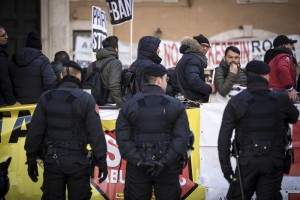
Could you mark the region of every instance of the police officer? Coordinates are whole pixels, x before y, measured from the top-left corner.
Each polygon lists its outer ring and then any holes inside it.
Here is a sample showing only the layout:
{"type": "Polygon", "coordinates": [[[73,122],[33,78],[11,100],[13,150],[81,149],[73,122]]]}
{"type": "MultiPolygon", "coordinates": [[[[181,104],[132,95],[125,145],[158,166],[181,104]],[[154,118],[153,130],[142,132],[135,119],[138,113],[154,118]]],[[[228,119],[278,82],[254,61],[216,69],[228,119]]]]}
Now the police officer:
{"type": "Polygon", "coordinates": [[[247,89],[231,99],[228,103],[225,109],[219,134],[218,143],[219,159],[224,176],[230,184],[229,190],[227,194],[227,199],[234,200],[242,199],[242,191],[246,200],[250,200],[255,191],[258,199],[278,200],[283,199],[280,192],[284,169],[284,162],[287,132],[285,131],[286,123],[297,123],[299,112],[287,95],[280,91],[273,91],[268,88],[268,84],[270,68],[267,64],[261,61],[251,61],[246,65],[246,70],[248,74],[247,89]],[[239,165],[241,177],[238,176],[238,168],[233,172],[230,161],[230,157],[231,135],[235,128],[235,139],[237,146],[239,157],[239,165]],[[241,182],[244,190],[240,190],[241,182]]]}
{"type": "Polygon", "coordinates": [[[145,67],[144,72],[144,80],[146,85],[141,92],[129,99],[122,107],[119,113],[116,126],[116,134],[117,142],[122,158],[127,161],[124,195],[125,199],[136,200],[151,200],[153,187],[156,199],[175,200],[180,199],[181,191],[179,181],[179,176],[183,167],[183,159],[185,156],[191,134],[187,116],[184,106],[177,100],[165,94],[167,83],[167,71],[165,67],[159,64],[153,64],[145,67]]]}
{"type": "Polygon", "coordinates": [[[93,97],[87,93],[82,91],[80,82],[82,69],[80,65],[73,61],[67,61],[63,64],[62,73],[62,79],[57,89],[50,90],[42,94],[32,117],[25,144],[28,167],[28,174],[33,182],[37,182],[38,172],[36,160],[38,156],[42,157],[44,164],[44,180],[42,188],[43,194],[42,199],[53,200],[61,200],[65,199],[66,184],[68,189],[68,198],[74,200],[86,200],[91,198],[90,176],[87,156],[88,152],[86,146],[90,144],[95,159],[95,163],[99,170],[99,177],[103,175],[99,181],[101,182],[106,179],[107,174],[106,155],[107,148],[98,111],[98,108],[93,97]]]}

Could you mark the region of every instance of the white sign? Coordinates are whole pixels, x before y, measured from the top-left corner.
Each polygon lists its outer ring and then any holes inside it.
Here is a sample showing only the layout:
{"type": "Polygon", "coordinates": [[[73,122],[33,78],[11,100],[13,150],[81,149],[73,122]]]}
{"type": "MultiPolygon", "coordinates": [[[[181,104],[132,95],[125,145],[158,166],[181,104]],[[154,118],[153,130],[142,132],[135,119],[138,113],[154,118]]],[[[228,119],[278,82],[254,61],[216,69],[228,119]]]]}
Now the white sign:
{"type": "Polygon", "coordinates": [[[107,35],[106,16],[104,11],[100,8],[95,6],[92,6],[92,29],[93,47],[93,52],[95,52],[102,47],[102,42],[107,36],[107,35]]]}
{"type": "MultiPolygon", "coordinates": [[[[240,56],[241,58],[240,62],[242,67],[245,67],[248,62],[252,60],[261,60],[263,61],[266,51],[272,47],[272,43],[275,38],[257,39],[251,38],[253,39],[246,39],[226,41],[211,41],[211,48],[206,55],[208,59],[208,65],[207,69],[211,69],[212,70],[219,65],[224,56],[225,49],[229,46],[236,46],[241,52],[240,56]]],[[[163,59],[162,60],[161,64],[168,68],[175,67],[177,63],[183,55],[179,52],[180,46],[180,41],[162,40],[160,44],[160,52],[159,56],[163,59]]],[[[130,45],[124,43],[122,48],[123,50],[119,58],[123,64],[128,65],[130,64],[129,54],[130,45]]],[[[294,44],[295,48],[295,55],[297,60],[300,61],[300,35],[288,35],[288,37],[299,41],[294,44]]],[[[134,44],[133,49],[134,54],[137,50],[137,44],[134,44]]],[[[132,58],[133,62],[136,58],[136,53],[132,58]]]]}
{"type": "Polygon", "coordinates": [[[110,14],[110,21],[112,25],[117,25],[130,20],[132,19],[133,7],[133,0],[106,0],[108,9],[110,14]]]}
{"type": "Polygon", "coordinates": [[[74,60],[82,67],[85,68],[93,61],[92,58],[92,47],[93,49],[92,38],[90,37],[86,37],[78,36],[76,37],[75,52],[75,56],[74,60]]]}

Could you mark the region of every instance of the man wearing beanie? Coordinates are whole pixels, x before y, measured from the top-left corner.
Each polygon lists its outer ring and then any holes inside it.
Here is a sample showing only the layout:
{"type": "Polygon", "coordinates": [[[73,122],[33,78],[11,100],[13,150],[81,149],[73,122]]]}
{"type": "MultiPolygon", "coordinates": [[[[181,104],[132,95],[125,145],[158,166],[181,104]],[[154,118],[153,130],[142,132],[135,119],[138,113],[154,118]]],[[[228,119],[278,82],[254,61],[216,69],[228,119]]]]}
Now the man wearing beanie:
{"type": "Polygon", "coordinates": [[[176,65],[176,69],[177,83],[182,93],[187,99],[195,101],[204,102],[208,102],[208,95],[216,92],[215,86],[206,80],[205,77],[204,70],[207,66],[207,58],[205,55],[210,47],[208,39],[201,34],[199,36],[195,36],[192,38],[188,37],[184,37],[181,42],[180,52],[183,56],[176,65]]]}
{"type": "Polygon", "coordinates": [[[56,76],[53,70],[49,60],[41,51],[42,47],[40,39],[36,33],[30,32],[27,36],[26,42],[26,46],[17,52],[12,56],[12,61],[10,65],[10,72],[11,78],[13,85],[16,98],[21,104],[27,104],[36,103],[42,92],[55,87],[56,85],[56,76]]]}
{"type": "Polygon", "coordinates": [[[87,159],[88,150],[86,148],[88,143],[91,146],[93,154],[94,164],[99,168],[97,181],[102,182],[107,178],[107,170],[106,155],[107,149],[105,137],[102,128],[101,121],[99,118],[99,109],[93,97],[81,89],[81,74],[83,70],[79,64],[70,60],[64,61],[61,75],[62,79],[57,89],[47,91],[42,94],[39,100],[31,121],[25,142],[25,146],[28,168],[28,175],[33,182],[38,182],[38,168],[36,159],[39,157],[43,160],[44,166],[43,182],[42,189],[43,195],[41,199],[55,200],[62,199],[66,199],[66,187],[68,191],[68,199],[76,199],[89,200],[91,197],[90,176],[94,176],[94,168],[88,164],[87,159]]]}
{"type": "Polygon", "coordinates": [[[297,63],[292,51],[294,50],[294,44],[298,40],[293,40],[284,35],[279,35],[274,39],[273,44],[274,48],[267,51],[263,60],[271,67],[269,86],[272,89],[284,91],[288,94],[290,98],[294,103],[299,100],[296,89],[296,65],[297,63]]]}
{"type": "Polygon", "coordinates": [[[179,177],[186,161],[186,150],[193,145],[189,138],[194,138],[190,130],[186,112],[182,103],[172,97],[165,94],[167,85],[167,71],[165,67],[159,64],[152,64],[144,68],[144,78],[145,86],[140,93],[138,93],[123,104],[118,117],[116,125],[116,138],[122,158],[127,161],[124,195],[124,199],[136,200],[147,199],[151,199],[153,188],[156,199],[160,199],[177,200],[181,198],[181,191],[179,181],[179,177]]]}
{"type": "Polygon", "coordinates": [[[118,37],[114,36],[108,36],[102,43],[103,47],[98,50],[96,54],[96,61],[90,64],[87,71],[87,77],[93,73],[93,65],[95,65],[100,72],[100,80],[104,87],[107,88],[108,95],[105,103],[109,103],[112,104],[116,103],[119,108],[123,102],[122,99],[121,87],[122,65],[121,61],[118,58],[118,37]]]}
{"type": "Polygon", "coordinates": [[[246,65],[246,69],[248,76],[247,85],[247,89],[230,99],[225,109],[219,134],[218,143],[218,149],[221,168],[225,178],[230,185],[226,198],[230,200],[251,199],[255,191],[257,199],[271,199],[282,200],[282,196],[280,192],[282,179],[284,173],[288,174],[290,163],[286,162],[286,150],[289,145],[288,123],[296,123],[298,119],[299,113],[298,109],[294,106],[285,92],[269,89],[268,84],[270,68],[267,64],[261,61],[251,61],[246,65]],[[233,146],[237,148],[239,153],[235,150],[234,153],[237,157],[238,165],[234,173],[230,161],[231,147],[231,140],[233,131],[235,131],[233,146]]]}
{"type": "Polygon", "coordinates": [[[160,64],[162,59],[159,56],[160,50],[159,46],[161,42],[161,40],[155,37],[151,36],[144,36],[139,40],[137,54],[137,59],[133,62],[129,68],[135,75],[140,88],[143,88],[145,84],[143,78],[144,68],[155,63],[156,64],[160,64]]]}

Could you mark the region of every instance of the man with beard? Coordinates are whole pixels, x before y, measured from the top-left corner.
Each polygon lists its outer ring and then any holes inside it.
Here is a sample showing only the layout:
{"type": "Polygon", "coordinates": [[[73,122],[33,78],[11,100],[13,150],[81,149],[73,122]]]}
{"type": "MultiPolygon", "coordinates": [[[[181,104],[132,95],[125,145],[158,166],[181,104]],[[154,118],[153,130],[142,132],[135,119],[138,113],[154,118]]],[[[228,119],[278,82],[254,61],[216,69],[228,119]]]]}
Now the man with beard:
{"type": "Polygon", "coordinates": [[[240,51],[237,47],[233,46],[228,46],[225,51],[225,55],[219,66],[215,68],[214,79],[214,83],[216,87],[218,93],[216,95],[219,102],[220,102],[222,98],[223,100],[227,102],[230,98],[238,93],[246,87],[247,79],[247,78],[246,74],[244,70],[240,68],[240,51]]]}
{"type": "Polygon", "coordinates": [[[271,69],[270,76],[269,87],[275,90],[285,91],[294,103],[299,100],[296,89],[296,68],[295,66],[297,62],[293,55],[294,45],[298,40],[293,40],[284,35],[279,35],[274,39],[273,44],[274,48],[267,51],[264,58],[264,62],[265,62],[269,65],[271,69]]]}
{"type": "Polygon", "coordinates": [[[204,70],[207,66],[207,58],[205,55],[210,47],[208,39],[201,34],[198,36],[194,36],[193,39],[189,37],[184,37],[181,42],[180,53],[184,54],[182,58],[179,61],[176,66],[176,74],[179,87],[181,91],[186,98],[190,100],[202,102],[207,102],[209,94],[216,92],[215,86],[209,82],[205,80],[204,70]]]}

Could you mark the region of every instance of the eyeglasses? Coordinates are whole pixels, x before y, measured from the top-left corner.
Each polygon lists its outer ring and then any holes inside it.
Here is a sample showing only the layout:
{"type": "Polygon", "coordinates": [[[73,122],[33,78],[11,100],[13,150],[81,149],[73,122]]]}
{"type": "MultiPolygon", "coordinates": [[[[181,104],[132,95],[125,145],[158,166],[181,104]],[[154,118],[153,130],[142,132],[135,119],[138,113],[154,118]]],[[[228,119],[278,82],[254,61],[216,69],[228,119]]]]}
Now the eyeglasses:
{"type": "Polygon", "coordinates": [[[3,33],[5,34],[0,35],[0,37],[4,37],[7,36],[7,32],[3,33]]]}
{"type": "Polygon", "coordinates": [[[209,49],[212,47],[209,45],[203,44],[199,44],[203,47],[209,49]]]}

